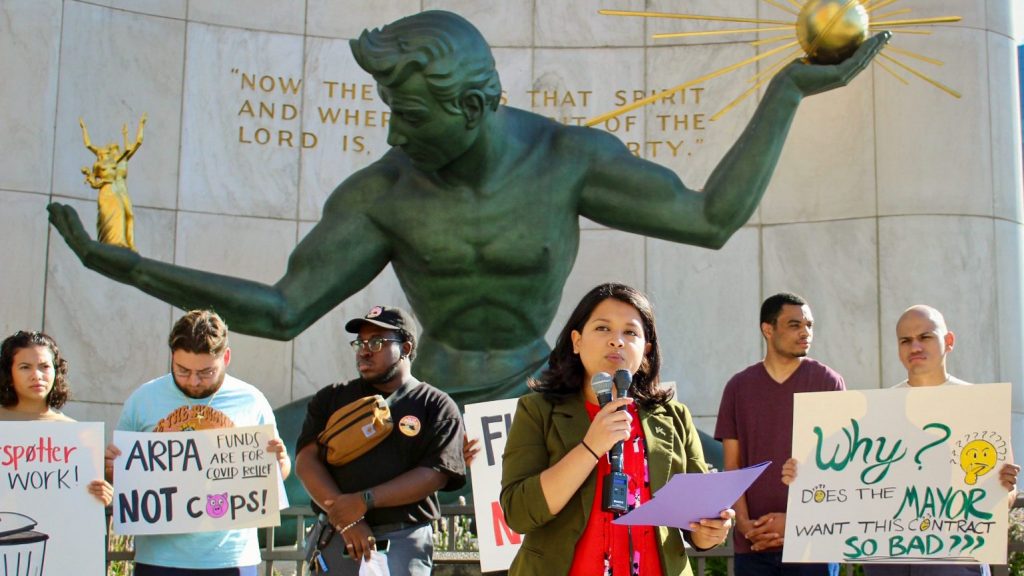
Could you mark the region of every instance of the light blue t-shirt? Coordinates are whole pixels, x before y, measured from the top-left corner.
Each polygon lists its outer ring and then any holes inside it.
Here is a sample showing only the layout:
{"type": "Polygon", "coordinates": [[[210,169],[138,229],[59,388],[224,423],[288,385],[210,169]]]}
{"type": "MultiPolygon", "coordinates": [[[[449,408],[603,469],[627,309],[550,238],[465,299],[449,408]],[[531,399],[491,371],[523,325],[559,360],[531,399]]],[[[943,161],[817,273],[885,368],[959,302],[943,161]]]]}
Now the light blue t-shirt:
{"type": "MultiPolygon", "coordinates": [[[[217,422],[220,426],[231,425],[225,422],[225,416],[236,427],[270,424],[275,426],[275,435],[279,437],[273,412],[264,395],[255,387],[228,375],[215,395],[210,398],[198,399],[188,398],[176,385],[170,373],[142,385],[126,400],[116,430],[142,432],[188,430],[197,422],[217,422]]],[[[256,528],[174,535],[135,536],[135,561],[156,566],[195,569],[211,569],[258,565],[261,561],[256,528]]]]}

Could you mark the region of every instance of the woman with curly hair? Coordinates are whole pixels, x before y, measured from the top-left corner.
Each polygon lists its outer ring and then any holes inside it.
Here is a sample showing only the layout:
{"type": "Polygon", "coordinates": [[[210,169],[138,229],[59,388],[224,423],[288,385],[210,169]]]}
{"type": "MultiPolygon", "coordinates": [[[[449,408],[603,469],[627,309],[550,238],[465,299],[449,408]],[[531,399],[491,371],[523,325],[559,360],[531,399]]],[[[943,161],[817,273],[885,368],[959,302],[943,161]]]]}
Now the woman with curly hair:
{"type": "Polygon", "coordinates": [[[616,443],[623,442],[623,471],[627,476],[627,510],[646,503],[676,473],[702,473],[707,471],[699,438],[688,408],[672,399],[673,393],[660,386],[659,373],[661,360],[652,307],[644,293],[623,284],[610,283],[597,286],[584,296],[561,331],[540,380],[529,383],[534,392],[520,398],[503,456],[501,503],[508,526],[526,536],[508,573],[512,576],[535,574],[667,576],[691,574],[682,539],[701,551],[724,543],[735,515],[731,509],[723,510],[719,518],[705,518],[690,525],[684,535],[674,528],[651,526],[622,526],[611,523],[617,514],[602,507],[603,484],[611,468],[608,453],[616,443]],[[601,406],[591,382],[605,380],[621,369],[632,375],[628,397],[616,398],[601,406]]]}
{"type": "MultiPolygon", "coordinates": [[[[67,402],[69,394],[67,379],[68,363],[62,356],[54,339],[41,332],[18,331],[4,340],[0,347],[0,421],[53,421],[76,422],[58,410],[67,402]]],[[[93,480],[87,489],[105,505],[110,505],[113,497],[112,486],[104,480],[93,480]]]]}

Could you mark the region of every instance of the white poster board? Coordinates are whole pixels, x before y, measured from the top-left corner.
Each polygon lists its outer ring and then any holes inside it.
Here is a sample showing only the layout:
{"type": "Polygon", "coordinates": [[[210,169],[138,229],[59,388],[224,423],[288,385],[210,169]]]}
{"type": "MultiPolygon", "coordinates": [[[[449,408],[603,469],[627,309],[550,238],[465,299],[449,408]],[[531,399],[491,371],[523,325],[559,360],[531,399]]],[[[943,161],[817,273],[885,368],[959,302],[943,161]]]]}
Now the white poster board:
{"type": "Polygon", "coordinates": [[[502,470],[502,457],[518,400],[513,398],[488,402],[466,405],[464,420],[469,438],[479,439],[481,450],[471,466],[473,497],[480,555],[481,571],[488,572],[508,569],[520,546],[522,537],[507,526],[499,501],[502,470]]]}
{"type": "Polygon", "coordinates": [[[29,422],[0,422],[0,535],[0,572],[14,576],[59,576],[71,574],[105,574],[105,516],[103,504],[87,491],[89,482],[103,477],[104,429],[101,423],[29,422]]]}
{"type": "Polygon", "coordinates": [[[1005,564],[1007,556],[1007,492],[999,483],[999,469],[1012,455],[1009,443],[1011,394],[1009,383],[984,385],[796,394],[794,408],[793,456],[799,460],[797,480],[789,489],[784,555],[786,562],[923,563],[984,563],[1005,564]]]}
{"type": "Polygon", "coordinates": [[[279,525],[279,473],[275,455],[265,451],[268,441],[275,437],[273,425],[247,427],[211,429],[202,431],[146,433],[114,431],[114,443],[122,453],[114,462],[115,494],[113,515],[115,531],[120,534],[173,534],[279,525]]]}

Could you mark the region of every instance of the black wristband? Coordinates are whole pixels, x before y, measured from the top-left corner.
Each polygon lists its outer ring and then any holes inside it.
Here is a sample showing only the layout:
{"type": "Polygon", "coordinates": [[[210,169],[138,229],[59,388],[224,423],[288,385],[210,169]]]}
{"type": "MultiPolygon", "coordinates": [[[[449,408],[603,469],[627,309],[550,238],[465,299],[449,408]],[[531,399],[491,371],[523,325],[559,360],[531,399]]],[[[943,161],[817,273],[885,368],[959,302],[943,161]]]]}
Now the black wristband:
{"type": "Polygon", "coordinates": [[[362,497],[367,511],[371,510],[375,508],[375,503],[372,491],[371,489],[367,489],[362,492],[362,497]]]}
{"type": "Polygon", "coordinates": [[[585,440],[581,440],[580,444],[589,452],[594,456],[595,460],[600,460],[600,457],[586,444],[585,440]]]}

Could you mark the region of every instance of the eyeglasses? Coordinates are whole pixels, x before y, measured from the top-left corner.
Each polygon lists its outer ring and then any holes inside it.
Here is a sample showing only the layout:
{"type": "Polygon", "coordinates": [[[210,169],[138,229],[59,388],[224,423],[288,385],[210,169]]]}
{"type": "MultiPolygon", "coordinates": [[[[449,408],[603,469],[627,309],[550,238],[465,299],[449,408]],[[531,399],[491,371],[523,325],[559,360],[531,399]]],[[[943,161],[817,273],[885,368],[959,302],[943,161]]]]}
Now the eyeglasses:
{"type": "Polygon", "coordinates": [[[382,348],[385,342],[392,342],[401,343],[403,340],[375,337],[368,340],[355,339],[350,342],[350,345],[354,351],[359,352],[363,347],[374,353],[379,352],[382,348]]]}
{"type": "Polygon", "coordinates": [[[217,373],[217,367],[211,367],[206,369],[195,371],[177,367],[175,367],[173,373],[176,378],[187,381],[194,375],[201,381],[210,381],[217,373]]]}

